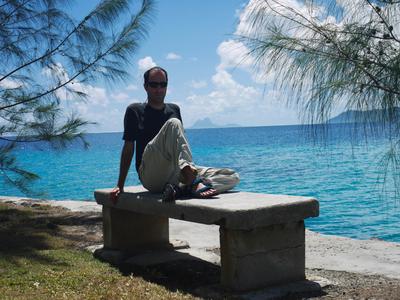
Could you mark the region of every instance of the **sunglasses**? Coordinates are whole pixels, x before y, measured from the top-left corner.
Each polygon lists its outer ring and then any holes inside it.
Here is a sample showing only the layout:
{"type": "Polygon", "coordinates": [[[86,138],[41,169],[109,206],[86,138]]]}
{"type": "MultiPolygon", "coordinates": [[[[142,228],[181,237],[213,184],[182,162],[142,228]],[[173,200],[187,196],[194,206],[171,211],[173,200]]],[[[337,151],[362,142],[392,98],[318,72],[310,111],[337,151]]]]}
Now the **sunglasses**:
{"type": "Polygon", "coordinates": [[[166,88],[168,83],[169,82],[156,82],[151,81],[147,82],[147,85],[151,87],[151,88],[155,88],[159,87],[162,88],[166,88]]]}

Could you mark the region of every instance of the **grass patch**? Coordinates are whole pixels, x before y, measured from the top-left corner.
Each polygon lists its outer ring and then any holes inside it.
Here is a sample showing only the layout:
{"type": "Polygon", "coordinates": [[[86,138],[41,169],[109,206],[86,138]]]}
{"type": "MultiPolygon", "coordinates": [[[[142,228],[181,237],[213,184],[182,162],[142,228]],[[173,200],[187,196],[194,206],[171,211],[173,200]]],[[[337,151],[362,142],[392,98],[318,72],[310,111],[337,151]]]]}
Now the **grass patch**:
{"type": "Polygon", "coordinates": [[[40,206],[29,206],[25,207],[0,203],[0,298],[5,299],[135,299],[193,299],[192,295],[168,289],[164,286],[153,283],[131,273],[124,275],[116,268],[93,258],[92,254],[80,248],[82,244],[82,237],[76,227],[77,218],[82,223],[89,223],[87,215],[77,216],[59,208],[40,206]]]}
{"type": "Polygon", "coordinates": [[[124,276],[117,270],[92,258],[91,254],[85,251],[61,250],[38,250],[35,256],[30,253],[25,257],[19,255],[17,259],[11,256],[1,256],[0,265],[2,271],[0,278],[0,289],[2,298],[15,299],[15,298],[26,299],[64,298],[71,299],[129,299],[133,298],[142,299],[157,299],[190,298],[178,292],[174,293],[169,291],[162,287],[133,276],[124,276]],[[37,253],[41,259],[37,260],[37,253]]]}

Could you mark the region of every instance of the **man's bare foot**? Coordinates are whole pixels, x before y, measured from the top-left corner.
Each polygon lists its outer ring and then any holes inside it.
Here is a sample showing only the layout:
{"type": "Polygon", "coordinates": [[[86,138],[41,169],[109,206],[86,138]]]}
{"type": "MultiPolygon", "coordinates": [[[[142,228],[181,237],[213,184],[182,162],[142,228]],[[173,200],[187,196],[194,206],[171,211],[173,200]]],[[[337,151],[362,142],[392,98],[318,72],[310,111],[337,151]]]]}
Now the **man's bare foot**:
{"type": "Polygon", "coordinates": [[[197,176],[197,170],[193,167],[189,165],[185,167],[181,170],[181,173],[184,181],[182,182],[187,185],[191,185],[193,183],[197,176]]]}
{"type": "Polygon", "coordinates": [[[198,198],[210,198],[218,194],[218,193],[215,189],[200,182],[200,184],[199,182],[193,191],[192,189],[192,195],[198,198]]]}
{"type": "Polygon", "coordinates": [[[200,178],[196,178],[192,185],[191,195],[194,197],[199,198],[211,198],[218,194],[218,193],[211,185],[206,182],[206,180],[200,178]]]}
{"type": "Polygon", "coordinates": [[[184,184],[188,186],[190,195],[197,198],[211,198],[216,195],[219,193],[213,188],[212,188],[211,184],[207,184],[205,180],[202,179],[197,177],[197,169],[189,165],[180,170],[183,178],[184,184]]]}

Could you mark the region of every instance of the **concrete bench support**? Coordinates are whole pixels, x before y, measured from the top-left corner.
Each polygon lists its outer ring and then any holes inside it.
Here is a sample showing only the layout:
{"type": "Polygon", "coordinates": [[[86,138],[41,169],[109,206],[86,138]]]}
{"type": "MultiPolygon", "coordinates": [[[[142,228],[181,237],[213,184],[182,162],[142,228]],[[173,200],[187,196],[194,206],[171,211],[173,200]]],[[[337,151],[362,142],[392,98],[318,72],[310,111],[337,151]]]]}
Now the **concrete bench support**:
{"type": "Polygon", "coordinates": [[[318,201],[312,198],[282,195],[274,195],[240,192],[223,194],[214,199],[190,199],[178,200],[174,203],[162,203],[161,195],[151,194],[140,187],[128,187],[120,197],[117,204],[112,203],[109,196],[112,189],[96,190],[95,195],[96,202],[103,205],[103,219],[104,247],[133,253],[145,249],[157,249],[171,246],[169,242],[169,229],[168,218],[172,218],[204,224],[215,224],[220,226],[221,278],[221,284],[228,289],[238,291],[250,290],[276,284],[287,283],[305,279],[305,237],[304,218],[319,216],[319,206],[318,201]]]}
{"type": "Polygon", "coordinates": [[[242,290],[246,290],[263,287],[267,284],[270,285],[301,280],[305,279],[305,236],[304,221],[299,222],[275,225],[251,230],[231,230],[221,227],[220,228],[221,264],[221,282],[224,287],[236,289],[238,286],[242,290]]]}
{"type": "Polygon", "coordinates": [[[121,250],[127,252],[136,252],[143,249],[167,247],[170,247],[169,238],[169,220],[167,217],[144,214],[103,206],[103,232],[104,246],[105,248],[121,250]]]}

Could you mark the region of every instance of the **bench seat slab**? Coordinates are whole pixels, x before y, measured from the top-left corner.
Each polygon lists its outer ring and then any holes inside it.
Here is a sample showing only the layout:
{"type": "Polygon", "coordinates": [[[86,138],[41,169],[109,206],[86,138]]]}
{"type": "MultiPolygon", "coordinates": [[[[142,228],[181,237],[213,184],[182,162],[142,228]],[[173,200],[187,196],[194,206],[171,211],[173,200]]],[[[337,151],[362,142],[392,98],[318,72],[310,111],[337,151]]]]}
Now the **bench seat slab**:
{"type": "Polygon", "coordinates": [[[310,217],[316,217],[319,213],[319,206],[318,201],[310,197],[305,197],[282,195],[277,195],[243,192],[235,192],[222,194],[213,199],[184,199],[175,201],[175,203],[163,203],[161,200],[162,194],[152,194],[146,191],[141,187],[127,187],[124,193],[121,194],[117,204],[113,204],[110,198],[111,189],[95,190],[95,198],[97,203],[102,205],[149,215],[154,215],[205,224],[215,224],[228,228],[245,230],[254,228],[303,220],[310,217]]]}

